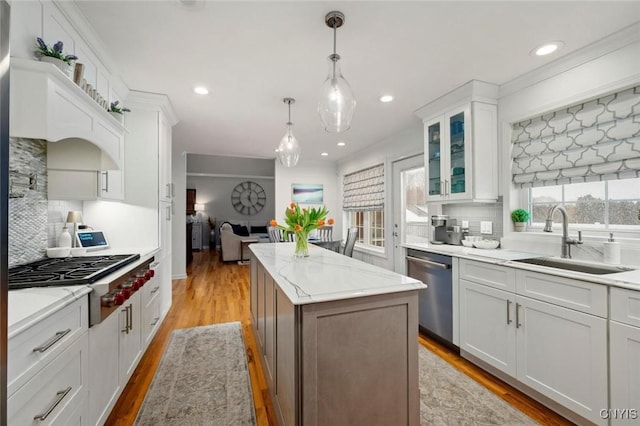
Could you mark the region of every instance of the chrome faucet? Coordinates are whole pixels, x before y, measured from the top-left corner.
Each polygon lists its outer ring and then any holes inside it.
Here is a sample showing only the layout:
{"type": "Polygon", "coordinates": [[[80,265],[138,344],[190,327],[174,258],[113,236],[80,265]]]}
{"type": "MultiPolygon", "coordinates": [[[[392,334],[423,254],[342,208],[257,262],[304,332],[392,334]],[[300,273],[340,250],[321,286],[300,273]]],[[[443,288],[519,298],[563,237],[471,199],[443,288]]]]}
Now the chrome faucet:
{"type": "Polygon", "coordinates": [[[573,239],[568,237],[568,215],[566,210],[559,204],[557,204],[549,209],[545,223],[544,232],[553,232],[552,229],[553,222],[552,217],[556,210],[560,211],[562,215],[562,220],[563,232],[562,241],[561,258],[571,258],[570,246],[573,245],[583,244],[582,237],[582,232],[578,230],[578,240],[573,239]]]}

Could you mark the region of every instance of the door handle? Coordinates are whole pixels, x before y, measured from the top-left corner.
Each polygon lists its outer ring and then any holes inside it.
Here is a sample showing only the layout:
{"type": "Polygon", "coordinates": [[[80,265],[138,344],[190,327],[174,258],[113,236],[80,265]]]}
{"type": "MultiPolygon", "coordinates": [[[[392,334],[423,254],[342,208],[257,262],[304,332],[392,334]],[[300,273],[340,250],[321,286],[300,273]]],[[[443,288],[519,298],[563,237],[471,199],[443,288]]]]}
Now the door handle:
{"type": "Polygon", "coordinates": [[[43,353],[69,333],[72,331],[69,327],[67,330],[61,331],[56,332],[55,335],[43,344],[37,347],[33,348],[32,352],[38,352],[43,353]]]}
{"type": "Polygon", "coordinates": [[[451,265],[446,264],[438,262],[422,259],[411,256],[406,256],[407,261],[411,261],[429,266],[436,267],[442,269],[450,269],[451,265]]]}
{"type": "Polygon", "coordinates": [[[120,311],[125,313],[125,322],[124,329],[121,329],[121,332],[123,332],[127,334],[129,333],[129,326],[128,328],[129,317],[128,313],[129,309],[130,306],[126,306],[124,310],[122,310],[120,311]]]}
{"type": "Polygon", "coordinates": [[[520,322],[519,313],[519,309],[521,305],[518,303],[516,303],[516,328],[518,328],[522,326],[522,325],[520,322]]]}
{"type": "Polygon", "coordinates": [[[69,393],[73,389],[70,385],[69,387],[56,393],[56,400],[52,404],[43,414],[39,414],[34,416],[34,420],[44,421],[55,409],[69,393]]]}
{"type": "Polygon", "coordinates": [[[510,304],[512,303],[508,298],[507,300],[507,324],[509,324],[513,321],[510,318],[510,304]]]}

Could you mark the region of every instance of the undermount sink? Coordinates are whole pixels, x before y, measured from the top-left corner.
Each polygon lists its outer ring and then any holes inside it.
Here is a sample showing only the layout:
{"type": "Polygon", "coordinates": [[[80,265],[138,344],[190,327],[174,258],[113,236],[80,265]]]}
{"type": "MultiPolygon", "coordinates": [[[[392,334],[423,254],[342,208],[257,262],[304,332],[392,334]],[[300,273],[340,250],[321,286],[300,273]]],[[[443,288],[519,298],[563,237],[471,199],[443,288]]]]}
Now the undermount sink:
{"type": "Polygon", "coordinates": [[[590,274],[601,275],[630,271],[635,269],[610,265],[596,265],[589,263],[566,259],[546,257],[547,258],[531,258],[515,260],[516,262],[532,264],[541,266],[567,270],[590,274]]]}

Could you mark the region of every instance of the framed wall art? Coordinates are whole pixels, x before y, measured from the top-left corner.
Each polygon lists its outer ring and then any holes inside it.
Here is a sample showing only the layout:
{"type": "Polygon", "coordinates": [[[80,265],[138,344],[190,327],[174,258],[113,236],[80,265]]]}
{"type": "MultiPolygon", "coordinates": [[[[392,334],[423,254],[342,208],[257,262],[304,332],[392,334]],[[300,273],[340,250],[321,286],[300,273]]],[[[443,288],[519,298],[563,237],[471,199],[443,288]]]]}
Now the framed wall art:
{"type": "Polygon", "coordinates": [[[297,203],[306,204],[318,204],[323,203],[323,184],[292,184],[292,201],[297,203]]]}

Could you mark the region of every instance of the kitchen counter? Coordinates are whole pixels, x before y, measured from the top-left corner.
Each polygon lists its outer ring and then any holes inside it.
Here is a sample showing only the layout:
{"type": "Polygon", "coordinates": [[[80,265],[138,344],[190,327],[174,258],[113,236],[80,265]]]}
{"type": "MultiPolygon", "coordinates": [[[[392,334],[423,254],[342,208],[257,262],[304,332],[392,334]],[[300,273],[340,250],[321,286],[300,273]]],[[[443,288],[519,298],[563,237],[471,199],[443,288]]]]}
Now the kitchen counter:
{"type": "Polygon", "coordinates": [[[344,255],[309,244],[309,258],[294,258],[295,243],[278,243],[276,244],[250,244],[249,248],[287,296],[294,305],[299,305],[406,291],[427,288],[419,281],[373,265],[359,261],[344,255]]]}
{"type": "Polygon", "coordinates": [[[420,412],[418,380],[418,292],[426,286],[419,281],[310,244],[308,258],[294,258],[295,243],[265,243],[248,245],[252,253],[250,267],[250,308],[253,327],[271,399],[277,424],[344,424],[347,417],[354,424],[391,424],[418,425],[420,412]],[[372,389],[385,390],[371,393],[372,389]]]}
{"type": "MultiPolygon", "coordinates": [[[[90,285],[77,285],[62,287],[35,287],[8,291],[8,337],[10,338],[76,300],[90,293],[92,289],[90,285]]],[[[128,248],[116,249],[112,248],[88,252],[84,256],[102,256],[120,254],[140,253],[140,259],[96,281],[97,283],[112,280],[114,275],[118,276],[136,267],[157,253],[160,249],[149,247],[145,248],[128,248]]]]}
{"type": "MultiPolygon", "coordinates": [[[[443,245],[424,243],[406,243],[401,245],[406,248],[453,256],[455,257],[475,260],[543,273],[563,277],[583,280],[594,283],[635,290],[640,290],[640,268],[633,266],[628,266],[636,270],[602,275],[597,275],[517,262],[514,261],[520,259],[546,257],[550,256],[537,253],[516,251],[505,249],[484,249],[468,248],[463,246],[443,245]]],[[[597,265],[597,262],[590,262],[597,265]]]]}

